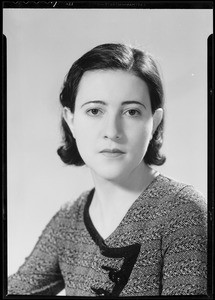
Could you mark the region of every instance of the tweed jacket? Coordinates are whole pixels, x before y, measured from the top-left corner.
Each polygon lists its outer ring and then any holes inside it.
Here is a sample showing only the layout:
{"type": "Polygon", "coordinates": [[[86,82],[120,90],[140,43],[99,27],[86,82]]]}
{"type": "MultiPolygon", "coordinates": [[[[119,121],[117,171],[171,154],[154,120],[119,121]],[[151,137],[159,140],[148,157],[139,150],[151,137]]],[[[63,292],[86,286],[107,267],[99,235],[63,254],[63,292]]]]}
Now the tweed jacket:
{"type": "Polygon", "coordinates": [[[53,217],[45,228],[38,240],[32,252],[15,274],[11,275],[8,279],[8,294],[35,295],[57,295],[64,287],[67,296],[148,296],[171,295],[207,295],[207,217],[206,202],[203,196],[191,186],[173,180],[160,174],[152,182],[135,201],[129,209],[119,225],[105,240],[101,237],[92,222],[89,213],[89,208],[95,189],[85,192],[76,200],[65,204],[53,217]]]}

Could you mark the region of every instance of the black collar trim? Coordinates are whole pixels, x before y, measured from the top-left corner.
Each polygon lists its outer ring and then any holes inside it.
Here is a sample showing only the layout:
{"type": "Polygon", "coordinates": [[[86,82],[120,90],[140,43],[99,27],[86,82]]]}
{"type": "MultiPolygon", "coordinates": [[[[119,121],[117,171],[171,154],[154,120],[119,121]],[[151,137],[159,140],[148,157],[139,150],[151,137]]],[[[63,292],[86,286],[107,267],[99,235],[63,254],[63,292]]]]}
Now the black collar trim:
{"type": "Polygon", "coordinates": [[[115,248],[111,248],[107,246],[104,240],[100,235],[94,226],[90,217],[89,212],[89,207],[92,201],[93,196],[95,191],[95,188],[90,191],[90,192],[87,198],[87,201],[85,205],[84,212],[84,222],[87,229],[94,242],[99,246],[100,251],[102,255],[106,257],[117,258],[124,258],[122,266],[120,270],[118,270],[105,266],[101,266],[104,270],[109,271],[109,277],[111,281],[115,282],[112,292],[107,291],[101,288],[90,287],[95,292],[97,296],[119,296],[119,295],[127,283],[135,263],[139,254],[141,245],[137,243],[123,247],[115,248]]]}
{"type": "Polygon", "coordinates": [[[87,201],[85,205],[84,212],[84,220],[85,226],[87,229],[94,242],[98,245],[102,254],[107,257],[119,258],[128,256],[132,249],[135,244],[130,245],[122,247],[115,248],[111,248],[107,246],[104,240],[98,232],[93,224],[89,214],[89,208],[95,191],[94,187],[90,192],[87,198],[87,201]]]}

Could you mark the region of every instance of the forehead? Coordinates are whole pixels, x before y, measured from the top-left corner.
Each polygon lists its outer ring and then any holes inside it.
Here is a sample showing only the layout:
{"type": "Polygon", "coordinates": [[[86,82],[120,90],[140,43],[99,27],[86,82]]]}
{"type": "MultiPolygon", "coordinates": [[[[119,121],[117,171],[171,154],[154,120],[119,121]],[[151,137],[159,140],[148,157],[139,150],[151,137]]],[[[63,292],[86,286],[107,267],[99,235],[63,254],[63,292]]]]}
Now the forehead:
{"type": "Polygon", "coordinates": [[[109,101],[113,100],[115,101],[136,100],[141,100],[147,99],[150,101],[149,97],[149,93],[147,85],[144,81],[135,75],[126,71],[120,70],[94,70],[85,72],[80,81],[77,94],[76,101],[82,101],[90,99],[104,100],[109,101]]]}

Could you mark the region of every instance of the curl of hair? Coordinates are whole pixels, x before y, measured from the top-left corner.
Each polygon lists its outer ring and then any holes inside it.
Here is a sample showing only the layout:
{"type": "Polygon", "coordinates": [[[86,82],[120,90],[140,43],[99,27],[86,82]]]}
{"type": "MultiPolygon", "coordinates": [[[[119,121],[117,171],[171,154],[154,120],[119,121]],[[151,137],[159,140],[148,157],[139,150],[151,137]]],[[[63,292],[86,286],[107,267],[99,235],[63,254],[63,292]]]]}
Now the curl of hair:
{"type": "MultiPolygon", "coordinates": [[[[73,113],[75,109],[75,101],[79,85],[84,72],[92,70],[123,70],[133,74],[145,81],[148,87],[150,96],[152,113],[154,113],[156,109],[164,107],[164,93],[161,78],[157,67],[155,61],[150,54],[123,44],[113,44],[104,44],[96,47],[86,53],[76,61],[74,63],[70,69],[64,81],[60,96],[60,102],[63,107],[68,107],[73,113]]],[[[75,140],[66,122],[62,117],[61,123],[63,135],[63,145],[58,148],[57,153],[65,164],[72,165],[81,166],[85,164],[79,153],[75,140]]],[[[150,142],[146,153],[144,157],[144,162],[149,165],[162,165],[166,160],[165,156],[160,154],[160,149],[163,143],[163,130],[164,118],[157,128],[150,142]]]]}

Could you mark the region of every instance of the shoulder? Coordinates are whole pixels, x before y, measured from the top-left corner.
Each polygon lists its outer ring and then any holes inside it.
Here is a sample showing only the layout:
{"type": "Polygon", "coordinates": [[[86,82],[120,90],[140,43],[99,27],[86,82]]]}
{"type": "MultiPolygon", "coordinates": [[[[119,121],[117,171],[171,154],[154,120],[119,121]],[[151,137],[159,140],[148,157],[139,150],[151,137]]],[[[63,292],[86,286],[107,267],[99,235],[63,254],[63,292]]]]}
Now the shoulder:
{"type": "Polygon", "coordinates": [[[196,189],[191,185],[177,181],[174,179],[161,175],[160,175],[158,180],[157,181],[157,186],[154,188],[161,197],[159,198],[163,200],[165,204],[165,200],[168,204],[170,202],[174,205],[178,204],[182,205],[191,204],[194,206],[198,207],[203,210],[206,210],[207,203],[205,197],[196,189]]]}
{"type": "Polygon", "coordinates": [[[65,202],[55,214],[52,218],[50,222],[56,229],[63,226],[71,226],[76,223],[78,219],[82,219],[84,208],[87,201],[90,190],[89,191],[85,191],[81,193],[79,197],[75,199],[71,199],[70,201],[65,202]]]}
{"type": "Polygon", "coordinates": [[[91,190],[87,190],[87,191],[82,192],[79,197],[74,200],[74,199],[71,200],[64,203],[61,207],[59,211],[59,213],[61,216],[65,216],[66,215],[71,217],[75,215],[82,214],[82,213],[84,210],[86,202],[87,202],[88,196],[90,194],[91,190]]]}
{"type": "Polygon", "coordinates": [[[158,204],[158,208],[162,214],[166,223],[168,223],[168,226],[175,225],[177,222],[179,227],[179,223],[184,226],[192,226],[190,225],[199,226],[206,226],[207,222],[207,203],[205,197],[197,190],[191,185],[179,182],[173,179],[167,177],[161,176],[159,186],[162,191],[161,193],[162,195],[157,202],[158,204]]]}
{"type": "Polygon", "coordinates": [[[78,198],[74,199],[72,199],[62,204],[61,208],[60,209],[61,212],[67,212],[78,209],[84,205],[86,203],[88,195],[89,195],[90,191],[89,189],[88,191],[86,191],[82,192],[78,198]]]}

